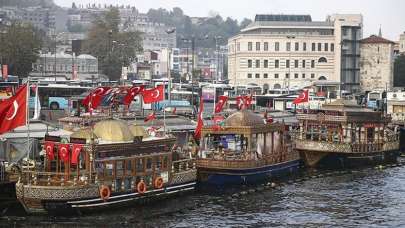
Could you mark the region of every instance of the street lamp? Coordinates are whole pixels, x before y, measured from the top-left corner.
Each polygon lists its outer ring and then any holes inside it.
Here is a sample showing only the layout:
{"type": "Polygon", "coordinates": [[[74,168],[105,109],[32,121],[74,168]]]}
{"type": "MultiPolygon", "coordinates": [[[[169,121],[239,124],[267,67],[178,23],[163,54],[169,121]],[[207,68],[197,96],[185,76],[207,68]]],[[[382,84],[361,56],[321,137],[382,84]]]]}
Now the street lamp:
{"type": "Polygon", "coordinates": [[[54,41],[54,76],[55,84],[57,79],[56,76],[56,63],[57,59],[56,54],[57,50],[56,35],[56,34],[53,35],[54,41]]]}
{"type": "Polygon", "coordinates": [[[215,36],[214,38],[215,42],[216,58],[216,81],[218,81],[219,77],[219,49],[218,40],[220,40],[223,38],[220,36],[215,36]]]}
{"type": "MultiPolygon", "coordinates": [[[[171,80],[171,71],[170,60],[171,50],[169,46],[169,42],[168,41],[167,54],[167,74],[169,82],[168,88],[168,92],[169,104],[171,104],[171,87],[172,89],[171,80]]],[[[170,29],[169,28],[166,32],[168,35],[172,34],[177,30],[174,28],[170,29]]]]}

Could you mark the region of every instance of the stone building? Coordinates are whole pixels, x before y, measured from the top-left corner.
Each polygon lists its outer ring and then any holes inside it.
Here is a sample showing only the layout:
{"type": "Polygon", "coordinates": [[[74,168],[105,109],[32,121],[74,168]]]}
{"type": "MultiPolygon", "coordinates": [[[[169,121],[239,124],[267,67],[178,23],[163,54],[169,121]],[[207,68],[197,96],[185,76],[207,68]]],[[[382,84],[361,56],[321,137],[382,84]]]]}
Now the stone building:
{"type": "Polygon", "coordinates": [[[375,35],[373,35],[360,41],[360,87],[362,92],[368,91],[379,90],[381,91],[386,90],[390,91],[393,86],[393,78],[394,56],[394,42],[375,35]]]}
{"type": "Polygon", "coordinates": [[[401,53],[405,53],[405,32],[401,34],[400,33],[399,46],[399,52],[401,53]]]}
{"type": "Polygon", "coordinates": [[[358,42],[362,36],[362,16],[358,14],[337,14],[327,17],[326,21],[312,21],[311,15],[256,15],[255,21],[248,26],[239,33],[228,40],[228,78],[231,84],[238,85],[245,85],[249,83],[256,83],[264,89],[302,87],[312,85],[319,81],[335,82],[342,85],[343,89],[354,91],[358,90],[359,84],[359,46],[358,42]]]}

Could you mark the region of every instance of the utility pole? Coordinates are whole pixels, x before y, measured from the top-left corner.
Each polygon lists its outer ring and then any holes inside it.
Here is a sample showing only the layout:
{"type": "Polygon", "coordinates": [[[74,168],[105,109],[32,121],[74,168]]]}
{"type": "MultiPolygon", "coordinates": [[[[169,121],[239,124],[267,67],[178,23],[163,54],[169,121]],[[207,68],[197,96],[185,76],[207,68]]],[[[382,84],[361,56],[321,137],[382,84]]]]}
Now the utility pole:
{"type": "Polygon", "coordinates": [[[56,64],[57,60],[56,56],[57,48],[56,38],[56,34],[54,34],[54,76],[55,84],[57,79],[56,76],[56,64]]]}

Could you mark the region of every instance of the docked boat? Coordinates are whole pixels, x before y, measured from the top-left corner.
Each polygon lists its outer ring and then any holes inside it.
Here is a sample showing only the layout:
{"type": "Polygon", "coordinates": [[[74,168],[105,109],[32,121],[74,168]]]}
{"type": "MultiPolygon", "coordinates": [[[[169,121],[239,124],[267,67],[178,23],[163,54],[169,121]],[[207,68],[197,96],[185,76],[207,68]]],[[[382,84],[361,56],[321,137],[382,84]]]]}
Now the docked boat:
{"type": "Polygon", "coordinates": [[[16,185],[16,196],[28,213],[54,213],[58,214],[79,213],[114,206],[121,206],[137,202],[141,202],[163,198],[170,195],[194,190],[196,182],[196,170],[194,160],[188,156],[177,152],[174,147],[176,139],[170,136],[154,137],[145,137],[145,132],[141,126],[128,126],[126,121],[118,120],[103,120],[96,123],[93,129],[83,129],[72,134],[69,139],[58,137],[46,137],[43,144],[45,153],[44,161],[30,170],[23,170],[19,180],[16,185]]]}
{"type": "Polygon", "coordinates": [[[399,153],[399,140],[398,133],[388,125],[391,120],[389,116],[382,115],[383,113],[364,108],[349,100],[337,100],[328,104],[324,104],[320,110],[310,110],[306,113],[297,114],[297,118],[299,122],[299,126],[295,136],[295,142],[296,148],[300,153],[307,165],[312,167],[317,166],[321,166],[329,168],[334,167],[346,168],[347,167],[358,167],[364,165],[373,165],[388,162],[395,162],[399,153]]]}
{"type": "Polygon", "coordinates": [[[249,110],[245,109],[234,113],[224,120],[223,124],[216,126],[206,126],[202,128],[199,155],[197,159],[198,180],[202,186],[223,187],[233,185],[243,185],[256,184],[267,179],[277,178],[285,176],[299,169],[300,163],[299,154],[293,150],[293,146],[288,131],[287,126],[283,123],[266,123],[262,116],[256,114],[249,110]]]}

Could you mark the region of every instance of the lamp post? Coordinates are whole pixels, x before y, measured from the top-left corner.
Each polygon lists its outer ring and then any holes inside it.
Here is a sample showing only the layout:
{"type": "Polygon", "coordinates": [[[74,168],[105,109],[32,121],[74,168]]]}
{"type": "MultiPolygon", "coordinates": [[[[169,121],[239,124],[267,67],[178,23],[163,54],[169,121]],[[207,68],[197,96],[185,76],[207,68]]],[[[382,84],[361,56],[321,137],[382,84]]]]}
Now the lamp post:
{"type": "MultiPolygon", "coordinates": [[[[169,82],[168,87],[168,92],[169,104],[171,104],[171,90],[172,86],[171,73],[170,59],[171,51],[170,46],[168,41],[167,54],[167,74],[169,82]]],[[[169,29],[165,32],[169,35],[172,34],[177,30],[174,28],[170,29],[169,29]]]]}
{"type": "Polygon", "coordinates": [[[215,36],[214,38],[215,42],[216,58],[216,80],[214,81],[218,81],[219,79],[219,49],[218,40],[223,38],[220,36],[215,36]]]}
{"type": "Polygon", "coordinates": [[[56,38],[56,34],[53,35],[54,41],[54,76],[55,84],[57,79],[56,76],[56,64],[57,60],[56,56],[57,48],[56,38]]]}

